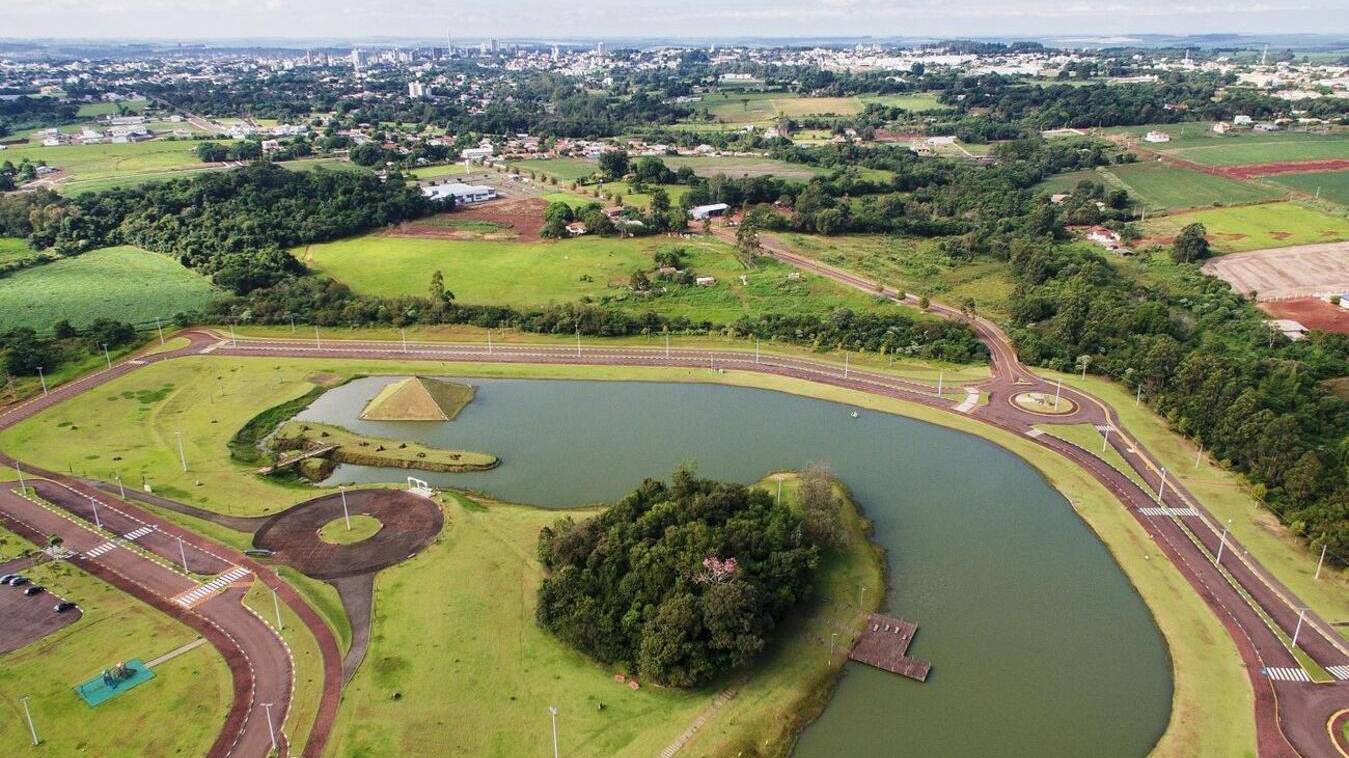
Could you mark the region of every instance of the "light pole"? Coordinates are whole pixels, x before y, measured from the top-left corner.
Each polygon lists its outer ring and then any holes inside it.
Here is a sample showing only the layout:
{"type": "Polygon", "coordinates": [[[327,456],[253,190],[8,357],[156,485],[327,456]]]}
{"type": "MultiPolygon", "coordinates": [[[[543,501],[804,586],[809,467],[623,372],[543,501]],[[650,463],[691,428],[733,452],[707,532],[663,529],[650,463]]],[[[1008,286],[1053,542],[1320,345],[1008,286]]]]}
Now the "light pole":
{"type": "Polygon", "coordinates": [[[274,610],[276,618],[278,630],[283,630],[284,627],[280,610],[278,596],[275,588],[272,588],[273,599],[274,603],[274,610]]]}
{"type": "Polygon", "coordinates": [[[402,351],[405,353],[407,352],[407,348],[406,331],[405,327],[400,327],[400,331],[402,347],[402,351]]]}
{"type": "Polygon", "coordinates": [[[181,431],[176,431],[177,442],[181,465],[184,472],[188,472],[188,466],[185,458],[185,454],[182,439],[182,435],[181,431]]]}
{"type": "Polygon", "coordinates": [[[345,494],[345,488],[340,486],[340,492],[346,528],[350,532],[351,527],[346,495],[345,494]]]}
{"type": "Polygon", "coordinates": [[[1163,504],[1163,498],[1166,480],[1165,478],[1166,474],[1166,470],[1163,466],[1160,471],[1160,477],[1157,496],[1157,500],[1159,504],[1163,504]]]}
{"type": "Polygon", "coordinates": [[[31,736],[33,746],[36,746],[40,743],[28,705],[29,696],[23,696],[21,700],[31,736]]]}
{"type": "Polygon", "coordinates": [[[1220,546],[1215,561],[1215,565],[1220,565],[1225,547],[1225,542],[1231,520],[1229,519],[1223,530],[1220,540],[1220,546]]]}
{"type": "Polygon", "coordinates": [[[231,323],[230,327],[231,343],[231,347],[237,347],[237,337],[234,323],[231,323]]]}
{"type": "Polygon", "coordinates": [[[578,359],[580,358],[582,353],[581,342],[581,334],[580,336],[579,325],[576,330],[577,350],[577,355],[578,359]]]}
{"type": "Polygon", "coordinates": [[[318,324],[314,324],[314,329],[316,345],[316,349],[321,349],[321,342],[319,332],[318,324]]]}
{"type": "Polygon", "coordinates": [[[263,707],[266,709],[267,715],[267,720],[273,752],[279,750],[272,719],[272,703],[262,703],[263,707]]]}
{"type": "Polygon", "coordinates": [[[1107,423],[1105,430],[1103,439],[1102,452],[1104,453],[1107,448],[1111,426],[1107,423]]]}
{"type": "Polygon", "coordinates": [[[180,558],[182,562],[184,573],[190,573],[188,567],[185,554],[185,546],[182,538],[178,536],[177,540],[180,548],[180,558]]]}
{"type": "Polygon", "coordinates": [[[155,320],[156,325],[156,329],[158,333],[161,344],[161,346],[165,345],[165,340],[163,334],[161,322],[159,317],[156,317],[155,320]]]}
{"type": "Polygon", "coordinates": [[[104,352],[106,365],[109,370],[112,368],[107,344],[103,343],[101,346],[104,352]]]}
{"type": "Polygon", "coordinates": [[[782,480],[780,476],[777,479],[777,485],[776,504],[780,505],[781,501],[782,487],[782,480]]]}
{"type": "Polygon", "coordinates": [[[120,497],[124,500],[126,499],[126,494],[125,490],[120,473],[116,473],[116,480],[118,484],[120,497]]]}
{"type": "Polygon", "coordinates": [[[552,731],[554,758],[559,758],[559,754],[557,727],[557,723],[558,707],[550,704],[549,709],[552,725],[552,731]]]}
{"type": "Polygon", "coordinates": [[[939,369],[939,381],[937,385],[936,396],[940,398],[943,391],[944,377],[944,370],[939,369]]]}
{"type": "Polygon", "coordinates": [[[846,352],[845,353],[844,380],[848,379],[849,374],[850,362],[850,353],[846,352]]]}
{"type": "Polygon", "coordinates": [[[101,529],[101,520],[98,511],[98,502],[94,497],[89,497],[93,513],[96,528],[101,529]]]}
{"type": "MultiPolygon", "coordinates": [[[[26,486],[21,468],[16,460],[14,467],[17,473],[21,491],[21,495],[26,496],[26,486]]],[[[1319,565],[1318,567],[1318,576],[1319,574],[1319,565]]],[[[1324,556],[1324,549],[1323,551],[1323,558],[1324,556]]]]}
{"type": "Polygon", "coordinates": [[[487,329],[487,336],[488,354],[491,355],[493,351],[492,336],[491,329],[487,329]]]}
{"type": "Polygon", "coordinates": [[[1300,608],[1298,619],[1291,641],[1291,647],[1296,647],[1298,638],[1305,614],[1307,608],[1300,608]]]}
{"type": "Polygon", "coordinates": [[[1057,411],[1058,410],[1061,392],[1061,379],[1056,381],[1056,388],[1054,404],[1054,410],[1057,411]]]}
{"type": "Polygon", "coordinates": [[[755,364],[758,365],[760,358],[760,339],[756,336],[755,345],[755,364]]]}
{"type": "Polygon", "coordinates": [[[1136,395],[1135,404],[1136,408],[1139,404],[1141,399],[1141,384],[1139,384],[1136,390],[1136,395]]]}
{"type": "Polygon", "coordinates": [[[39,375],[43,393],[45,397],[48,393],[48,388],[45,381],[45,375],[43,369],[40,365],[37,369],[39,375]]]}
{"type": "Polygon", "coordinates": [[[668,331],[665,336],[665,358],[668,360],[670,357],[670,336],[668,331]]]}
{"type": "Polygon", "coordinates": [[[1318,562],[1314,577],[1314,580],[1319,580],[1319,578],[1327,551],[1328,544],[1323,544],[1323,548],[1318,562]]]}

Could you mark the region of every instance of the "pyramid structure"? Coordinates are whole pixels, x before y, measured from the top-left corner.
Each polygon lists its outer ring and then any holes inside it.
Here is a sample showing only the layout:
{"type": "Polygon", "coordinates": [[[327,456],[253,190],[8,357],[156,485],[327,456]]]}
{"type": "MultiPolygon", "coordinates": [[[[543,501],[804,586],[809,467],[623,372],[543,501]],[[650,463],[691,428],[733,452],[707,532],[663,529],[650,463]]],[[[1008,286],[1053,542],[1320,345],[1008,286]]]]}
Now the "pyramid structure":
{"type": "Polygon", "coordinates": [[[450,421],[473,399],[474,391],[472,386],[427,377],[413,376],[385,386],[365,407],[359,417],[364,420],[389,421],[450,421]]]}

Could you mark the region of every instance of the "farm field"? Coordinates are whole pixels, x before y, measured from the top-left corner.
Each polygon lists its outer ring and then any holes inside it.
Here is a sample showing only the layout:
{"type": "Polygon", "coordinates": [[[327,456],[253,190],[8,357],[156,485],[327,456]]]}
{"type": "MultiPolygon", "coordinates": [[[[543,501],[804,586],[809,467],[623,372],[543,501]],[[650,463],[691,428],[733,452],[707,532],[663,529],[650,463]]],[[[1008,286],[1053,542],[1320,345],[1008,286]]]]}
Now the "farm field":
{"type": "Polygon", "coordinates": [[[121,144],[42,146],[15,146],[4,151],[3,158],[17,164],[25,158],[33,162],[44,161],[49,165],[61,169],[64,175],[56,186],[60,192],[75,192],[87,190],[92,182],[118,180],[127,182],[166,178],[174,172],[200,170],[205,167],[194,154],[195,143],[183,140],[153,140],[139,143],[121,144]]]}
{"type": "MultiPolygon", "coordinates": [[[[358,755],[396,752],[521,755],[546,754],[550,742],[545,704],[557,704],[567,726],[558,733],[563,754],[655,756],[687,727],[729,681],[694,691],[645,686],[633,691],[611,677],[618,668],[598,664],[564,645],[533,622],[537,586],[544,574],[533,555],[539,529],[557,519],[557,511],[472,501],[453,493],[443,496],[447,524],[441,537],[423,553],[377,577],[373,642],[366,661],[346,690],[334,738],[335,754],[358,755]],[[453,650],[445,650],[445,640],[455,640],[453,650]],[[436,603],[424,602],[428,594],[441,599],[436,603]]],[[[686,748],[692,754],[731,754],[744,741],[777,743],[789,737],[793,717],[815,681],[833,667],[812,638],[838,631],[841,646],[856,617],[856,586],[878,586],[883,580],[854,508],[847,507],[843,523],[851,538],[844,551],[827,554],[816,578],[819,601],[810,604],[781,628],[782,640],[753,670],[737,695],[686,748]]],[[[796,480],[788,479],[783,495],[792,503],[796,480]]],[[[590,512],[567,512],[582,519],[590,512]]]]}
{"type": "Polygon", "coordinates": [[[721,92],[704,95],[701,101],[689,105],[696,111],[706,110],[717,122],[739,124],[770,122],[782,116],[793,117],[836,115],[845,116],[859,114],[864,108],[862,101],[855,97],[810,97],[796,96],[789,93],[740,93],[721,92]]]}
{"type": "Polygon", "coordinates": [[[1141,247],[1152,243],[1167,244],[1187,224],[1198,222],[1204,224],[1212,247],[1219,253],[1238,252],[1344,240],[1349,238],[1349,219],[1333,215],[1290,202],[1281,202],[1246,207],[1203,210],[1149,219],[1144,228],[1145,238],[1141,247]]]}
{"type": "Polygon", "coordinates": [[[1219,134],[1212,131],[1212,122],[1188,122],[1181,124],[1167,124],[1105,129],[1106,134],[1124,135],[1133,140],[1140,140],[1148,131],[1155,130],[1169,134],[1172,141],[1165,143],[1139,143],[1140,147],[1169,156],[1216,167],[1284,161],[1349,158],[1349,131],[1342,130],[1324,134],[1301,131],[1284,131],[1265,133],[1242,131],[1219,134]]]}
{"type": "Polygon", "coordinates": [[[966,298],[973,298],[979,312],[997,319],[1006,317],[1005,305],[1014,285],[1005,262],[981,260],[956,266],[936,251],[937,240],[916,239],[879,235],[849,235],[830,237],[790,233],[772,235],[793,250],[824,262],[863,274],[907,292],[925,294],[956,306],[966,298]]]}
{"type": "Polygon", "coordinates": [[[148,101],[141,99],[113,102],[86,103],[79,106],[77,116],[81,118],[95,118],[108,115],[116,115],[120,110],[130,114],[139,114],[144,112],[148,101]]]}
{"type": "Polygon", "coordinates": [[[59,320],[67,319],[78,328],[101,316],[138,324],[152,323],[156,317],[169,321],[175,314],[200,308],[213,296],[213,288],[208,279],[187,269],[173,259],[133,247],[125,246],[102,249],[22,270],[0,280],[0,333],[22,325],[46,332],[59,320]]]}
{"type": "Polygon", "coordinates": [[[1312,297],[1327,293],[1339,293],[1349,288],[1349,242],[1298,246],[1231,254],[1209,259],[1203,265],[1204,272],[1227,281],[1236,292],[1247,293],[1255,292],[1261,300],[1297,297],[1312,297]]]}
{"type": "Polygon", "coordinates": [[[1349,206],[1349,171],[1339,171],[1337,172],[1326,172],[1295,174],[1285,174],[1268,177],[1264,181],[1270,181],[1310,195],[1318,195],[1321,199],[1349,206]]]}
{"type": "Polygon", "coordinates": [[[1164,210],[1262,202],[1279,198],[1283,193],[1268,187],[1153,161],[1104,167],[1093,170],[1074,172],[1053,177],[1042,183],[1041,189],[1050,193],[1069,192],[1081,179],[1093,179],[1102,183],[1109,189],[1123,188],[1147,209],[1164,210]]]}
{"type": "Polygon", "coordinates": [[[897,107],[912,111],[920,111],[944,109],[950,107],[938,102],[937,93],[910,93],[906,94],[866,95],[858,96],[864,104],[876,103],[889,107],[897,107]]]}
{"type": "MultiPolygon", "coordinates": [[[[42,740],[41,754],[48,755],[180,755],[203,755],[209,749],[224,718],[232,697],[231,676],[222,658],[208,644],[155,667],[155,678],[96,708],[89,708],[72,687],[116,663],[138,657],[147,662],[196,638],[196,633],[171,618],[65,562],[49,562],[24,572],[31,580],[78,604],[84,615],[73,624],[0,658],[0,701],[8,717],[0,720],[0,750],[8,755],[35,754],[18,699],[30,695],[29,705],[42,740]],[[174,724],[172,729],[146,729],[147,724],[174,724]]],[[[50,594],[32,600],[50,604],[50,594]]]]}
{"type": "Polygon", "coordinates": [[[589,300],[622,309],[728,323],[744,315],[772,312],[824,314],[837,307],[860,309],[886,308],[871,297],[806,273],[793,282],[787,278],[793,269],[770,260],[759,260],[753,269],[745,269],[729,246],[716,240],[696,239],[673,242],[661,236],[620,240],[592,237],[553,242],[519,243],[422,239],[370,235],[296,250],[305,263],[361,292],[380,296],[423,295],[434,271],[442,271],[446,285],[461,302],[526,307],[589,300]],[[718,281],[712,286],[670,285],[670,293],[643,298],[633,295],[627,281],[634,270],[652,271],[654,251],[681,247],[687,254],[685,265],[698,276],[714,276],[718,281]]]}

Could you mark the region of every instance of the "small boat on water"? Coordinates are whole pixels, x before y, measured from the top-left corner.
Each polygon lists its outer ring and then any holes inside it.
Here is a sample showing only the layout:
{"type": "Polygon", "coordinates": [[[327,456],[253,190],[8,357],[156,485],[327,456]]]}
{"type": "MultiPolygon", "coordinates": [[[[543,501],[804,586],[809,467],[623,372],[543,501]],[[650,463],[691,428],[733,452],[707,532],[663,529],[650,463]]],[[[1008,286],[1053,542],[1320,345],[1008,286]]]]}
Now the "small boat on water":
{"type": "Polygon", "coordinates": [[[857,410],[853,410],[850,414],[851,418],[855,419],[859,418],[860,414],[857,410]]]}

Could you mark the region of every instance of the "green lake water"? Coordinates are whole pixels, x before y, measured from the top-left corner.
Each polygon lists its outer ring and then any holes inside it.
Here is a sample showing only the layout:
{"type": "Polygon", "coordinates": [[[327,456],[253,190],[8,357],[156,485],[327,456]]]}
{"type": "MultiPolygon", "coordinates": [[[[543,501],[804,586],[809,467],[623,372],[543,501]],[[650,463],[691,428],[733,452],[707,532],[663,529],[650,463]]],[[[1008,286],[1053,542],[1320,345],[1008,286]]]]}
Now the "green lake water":
{"type": "MultiPolygon", "coordinates": [[[[1023,460],[981,438],[893,415],[864,411],[855,420],[846,405],[762,390],[696,384],[543,380],[466,380],[478,387],[476,399],[451,423],[361,422],[359,410],[391,377],[371,377],[331,390],[298,417],[343,425],[357,431],[497,454],[503,465],[487,473],[416,475],[443,486],[476,489],[505,500],[562,508],[616,499],[647,477],[665,477],[682,461],[694,460],[702,476],[752,483],[773,470],[827,462],[875,524],[875,539],[887,550],[889,578],[884,610],[920,624],[910,655],[932,661],[932,674],[924,685],[852,662],[824,715],[805,730],[795,756],[1136,756],[1146,754],[1166,727],[1172,691],[1166,647],[1143,602],[1103,546],[1063,497],[1023,460]]],[[[330,481],[398,481],[406,473],[343,465],[330,481]]]]}

